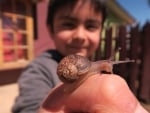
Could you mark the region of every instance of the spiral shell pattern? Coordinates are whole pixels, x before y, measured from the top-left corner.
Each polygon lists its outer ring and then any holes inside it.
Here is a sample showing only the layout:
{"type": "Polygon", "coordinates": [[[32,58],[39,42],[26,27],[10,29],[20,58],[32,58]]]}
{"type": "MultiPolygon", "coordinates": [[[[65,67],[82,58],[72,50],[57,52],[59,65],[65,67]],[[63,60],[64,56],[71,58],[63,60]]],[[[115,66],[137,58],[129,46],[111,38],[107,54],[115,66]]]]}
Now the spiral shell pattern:
{"type": "Polygon", "coordinates": [[[78,55],[69,55],[62,59],[58,65],[57,69],[57,73],[61,81],[62,80],[64,82],[73,82],[77,80],[82,76],[83,76],[89,71],[91,64],[91,62],[85,57],[78,55]]]}

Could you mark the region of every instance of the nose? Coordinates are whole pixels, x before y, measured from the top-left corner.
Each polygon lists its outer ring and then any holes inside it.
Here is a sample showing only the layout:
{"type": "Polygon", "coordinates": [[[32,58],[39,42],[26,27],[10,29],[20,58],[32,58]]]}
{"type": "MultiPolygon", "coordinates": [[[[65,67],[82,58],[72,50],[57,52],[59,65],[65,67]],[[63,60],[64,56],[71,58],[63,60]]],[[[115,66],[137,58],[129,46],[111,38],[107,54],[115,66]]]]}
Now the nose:
{"type": "Polygon", "coordinates": [[[83,41],[86,39],[86,31],[84,27],[82,26],[77,27],[74,31],[73,38],[74,40],[83,41]]]}

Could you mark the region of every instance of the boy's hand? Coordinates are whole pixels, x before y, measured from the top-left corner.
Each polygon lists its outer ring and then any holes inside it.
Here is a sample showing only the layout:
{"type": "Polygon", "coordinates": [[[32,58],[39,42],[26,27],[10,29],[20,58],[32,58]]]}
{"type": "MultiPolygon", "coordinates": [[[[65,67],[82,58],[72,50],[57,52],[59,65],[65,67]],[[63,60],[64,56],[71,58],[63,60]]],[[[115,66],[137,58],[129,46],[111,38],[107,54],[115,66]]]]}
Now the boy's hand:
{"type": "Polygon", "coordinates": [[[44,102],[39,111],[39,113],[148,113],[140,104],[133,94],[132,94],[125,81],[120,77],[115,75],[110,75],[98,74],[88,78],[88,79],[72,92],[69,91],[70,85],[66,84],[61,84],[58,86],[52,91],[50,93],[44,102]]]}

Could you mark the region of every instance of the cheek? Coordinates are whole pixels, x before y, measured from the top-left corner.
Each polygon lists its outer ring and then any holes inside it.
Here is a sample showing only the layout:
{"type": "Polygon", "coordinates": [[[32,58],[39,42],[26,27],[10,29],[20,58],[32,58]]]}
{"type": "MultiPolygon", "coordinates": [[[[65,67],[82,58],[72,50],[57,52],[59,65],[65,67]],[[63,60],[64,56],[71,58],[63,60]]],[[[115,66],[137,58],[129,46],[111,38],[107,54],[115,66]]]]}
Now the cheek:
{"type": "Polygon", "coordinates": [[[55,42],[55,47],[59,50],[65,49],[64,48],[65,42],[65,38],[63,37],[58,36],[60,35],[55,35],[53,38],[54,44],[55,42]]]}
{"type": "Polygon", "coordinates": [[[58,32],[54,35],[56,36],[53,36],[53,40],[55,44],[55,47],[64,55],[66,55],[67,50],[66,52],[66,46],[68,42],[68,41],[70,38],[70,33],[64,32],[58,32]]]}
{"type": "Polygon", "coordinates": [[[99,45],[100,39],[101,38],[100,35],[93,35],[90,39],[91,44],[92,48],[96,49],[99,45]]]}
{"type": "Polygon", "coordinates": [[[60,43],[66,43],[66,42],[68,39],[68,34],[64,32],[60,32],[56,34],[53,39],[54,39],[55,44],[60,44],[58,43],[62,44],[60,43]]]}
{"type": "Polygon", "coordinates": [[[68,31],[62,31],[58,32],[56,36],[57,40],[66,41],[69,39],[70,39],[71,35],[72,34],[68,31]]]}

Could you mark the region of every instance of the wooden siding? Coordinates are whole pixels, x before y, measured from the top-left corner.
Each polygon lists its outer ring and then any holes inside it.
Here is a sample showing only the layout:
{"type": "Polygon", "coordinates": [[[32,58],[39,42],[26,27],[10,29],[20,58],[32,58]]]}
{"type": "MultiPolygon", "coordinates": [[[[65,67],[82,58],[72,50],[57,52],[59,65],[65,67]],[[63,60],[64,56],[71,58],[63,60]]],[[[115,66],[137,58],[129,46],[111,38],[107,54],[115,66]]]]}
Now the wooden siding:
{"type": "Polygon", "coordinates": [[[112,28],[107,29],[105,37],[101,42],[103,41],[106,43],[102,46],[99,47],[102,47],[97,49],[99,50],[96,51],[94,60],[98,60],[107,59],[110,57],[112,50],[115,51],[115,49],[119,48],[120,46],[121,50],[119,52],[119,60],[121,60],[132,59],[136,61],[133,63],[122,64],[115,66],[114,67],[114,73],[118,74],[124,78],[127,82],[129,86],[133,92],[138,98],[147,102],[150,102],[150,57],[150,23],[147,23],[143,28],[139,28],[139,26],[131,27],[128,31],[126,26],[122,26],[118,27],[118,28],[115,39],[115,47],[112,43],[114,39],[114,37],[112,37],[112,28]],[[104,49],[103,51],[101,50],[104,49]]]}

